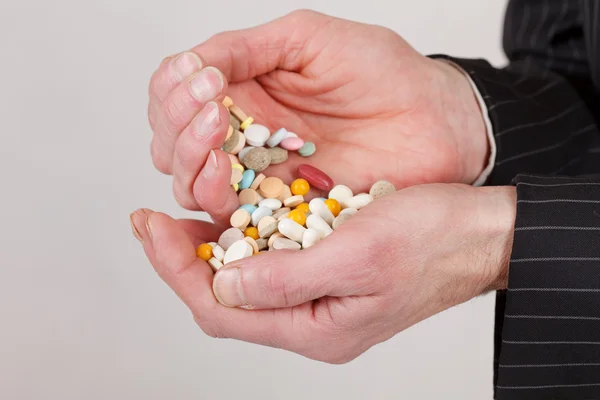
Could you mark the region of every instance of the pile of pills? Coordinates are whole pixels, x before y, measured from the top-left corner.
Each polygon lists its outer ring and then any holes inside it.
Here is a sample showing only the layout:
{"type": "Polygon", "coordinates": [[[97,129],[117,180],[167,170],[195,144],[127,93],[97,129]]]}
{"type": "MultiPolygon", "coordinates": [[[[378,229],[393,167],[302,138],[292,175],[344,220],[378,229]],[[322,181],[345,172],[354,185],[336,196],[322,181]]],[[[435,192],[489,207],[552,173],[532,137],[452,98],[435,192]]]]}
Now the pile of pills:
{"type": "Polygon", "coordinates": [[[230,125],[222,150],[228,153],[232,164],[231,185],[238,194],[241,207],[230,216],[231,228],[224,231],[217,242],[201,244],[196,251],[198,257],[208,262],[215,271],[228,263],[266,251],[285,249],[299,250],[311,247],[337,229],[354,214],[377,198],[397,191],[393,184],[384,180],[376,182],[367,193],[354,194],[350,188],[344,185],[335,185],[332,179],[322,171],[308,164],[298,165],[297,178],[289,186],[277,177],[268,177],[261,173],[271,165],[286,162],[289,151],[296,151],[301,157],[308,157],[315,153],[317,147],[311,142],[305,142],[295,134],[282,128],[272,134],[267,127],[253,123],[254,119],[243,112],[228,96],[222,102],[229,109],[230,125]],[[312,188],[327,194],[327,198],[315,198],[308,202],[304,198],[312,188]]]}

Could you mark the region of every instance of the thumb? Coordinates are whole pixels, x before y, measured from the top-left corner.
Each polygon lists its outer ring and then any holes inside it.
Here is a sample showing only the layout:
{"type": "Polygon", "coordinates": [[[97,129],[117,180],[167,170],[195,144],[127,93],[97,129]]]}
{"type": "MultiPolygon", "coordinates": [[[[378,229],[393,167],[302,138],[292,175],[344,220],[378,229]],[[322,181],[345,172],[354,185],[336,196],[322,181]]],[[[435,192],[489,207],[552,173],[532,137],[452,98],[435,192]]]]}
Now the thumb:
{"type": "Polygon", "coordinates": [[[289,71],[299,71],[305,63],[313,59],[312,55],[316,54],[319,50],[306,45],[306,43],[320,27],[324,26],[334,18],[309,10],[299,10],[267,23],[251,28],[219,33],[196,47],[192,51],[199,55],[208,65],[218,68],[226,77],[228,81],[232,83],[245,81],[278,69],[289,71]]]}
{"type": "Polygon", "coordinates": [[[310,248],[298,251],[284,250],[271,251],[240,260],[219,270],[214,277],[213,288],[215,296],[220,303],[228,307],[263,308],[284,308],[296,306],[326,296],[346,296],[351,291],[344,279],[345,270],[341,267],[346,265],[347,251],[335,251],[336,241],[326,240],[310,248]]]}

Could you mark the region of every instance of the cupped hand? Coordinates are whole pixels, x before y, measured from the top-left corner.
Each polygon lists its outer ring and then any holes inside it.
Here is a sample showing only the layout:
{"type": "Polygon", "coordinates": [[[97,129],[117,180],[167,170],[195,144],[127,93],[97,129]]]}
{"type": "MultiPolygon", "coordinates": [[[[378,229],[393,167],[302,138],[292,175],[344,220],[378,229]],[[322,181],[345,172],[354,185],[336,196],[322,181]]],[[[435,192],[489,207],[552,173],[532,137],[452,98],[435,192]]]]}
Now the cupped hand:
{"type": "Polygon", "coordinates": [[[411,187],[379,199],[360,211],[325,239],[305,250],[266,252],[226,265],[214,277],[210,267],[195,256],[194,246],[203,241],[216,240],[218,234],[213,225],[202,222],[176,222],[164,214],[140,211],[132,216],[148,257],[159,274],[187,305],[202,329],[210,336],[231,338],[286,349],[311,358],[333,363],[342,363],[353,359],[369,348],[426,318],[487,291],[506,287],[515,213],[515,190],[511,187],[477,188],[455,184],[432,184],[411,187]]]}
{"type": "Polygon", "coordinates": [[[204,209],[219,221],[225,221],[239,205],[229,182],[231,165],[221,149],[230,122],[221,100],[226,94],[258,123],[266,125],[273,131],[282,126],[317,145],[317,153],[306,161],[294,155],[285,163],[271,168],[265,174],[291,179],[298,163],[308,162],[325,171],[337,182],[348,185],[356,192],[366,191],[378,179],[387,179],[399,187],[431,182],[460,182],[470,184],[475,180],[486,162],[487,142],[482,117],[471,88],[462,73],[447,64],[422,56],[396,33],[382,27],[352,22],[309,11],[298,11],[268,23],[252,28],[218,34],[190,51],[165,59],[151,79],[150,88],[149,120],[154,132],[151,149],[154,164],[162,172],[174,175],[174,196],[183,207],[194,210],[204,209]]]}

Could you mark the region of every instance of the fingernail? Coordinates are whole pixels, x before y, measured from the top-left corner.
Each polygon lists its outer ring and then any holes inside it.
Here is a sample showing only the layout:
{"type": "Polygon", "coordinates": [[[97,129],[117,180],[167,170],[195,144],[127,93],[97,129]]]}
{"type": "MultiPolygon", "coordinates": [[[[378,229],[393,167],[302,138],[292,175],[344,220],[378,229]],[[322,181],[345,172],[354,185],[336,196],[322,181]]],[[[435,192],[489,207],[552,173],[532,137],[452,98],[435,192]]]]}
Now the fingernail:
{"type": "Polygon", "coordinates": [[[245,300],[242,292],[239,267],[230,267],[218,271],[213,282],[213,292],[219,303],[227,307],[233,307],[248,306],[245,300]]]}
{"type": "Polygon", "coordinates": [[[213,67],[207,67],[202,70],[193,77],[190,83],[190,89],[192,94],[198,101],[202,102],[209,101],[217,97],[224,87],[224,81],[221,72],[213,67]]]}
{"type": "Polygon", "coordinates": [[[202,62],[199,57],[195,53],[189,52],[180,53],[176,58],[172,60],[172,64],[175,76],[180,82],[195,72],[201,70],[202,66],[202,62]]]}
{"type": "Polygon", "coordinates": [[[220,118],[218,105],[212,101],[206,104],[206,105],[199,114],[197,118],[199,125],[197,130],[198,136],[206,136],[210,135],[216,131],[220,124],[220,118]]]}
{"type": "Polygon", "coordinates": [[[149,219],[150,215],[147,215],[145,221],[145,225],[149,236],[152,241],[153,238],[152,231],[149,219]]]}
{"type": "Polygon", "coordinates": [[[135,223],[133,217],[135,213],[131,213],[130,216],[130,222],[132,231],[137,240],[143,244],[143,239],[138,229],[135,225],[135,223]]]}
{"type": "Polygon", "coordinates": [[[202,170],[202,174],[204,177],[209,179],[214,177],[217,174],[218,170],[218,163],[215,151],[211,150],[209,154],[209,156],[202,170]]]}

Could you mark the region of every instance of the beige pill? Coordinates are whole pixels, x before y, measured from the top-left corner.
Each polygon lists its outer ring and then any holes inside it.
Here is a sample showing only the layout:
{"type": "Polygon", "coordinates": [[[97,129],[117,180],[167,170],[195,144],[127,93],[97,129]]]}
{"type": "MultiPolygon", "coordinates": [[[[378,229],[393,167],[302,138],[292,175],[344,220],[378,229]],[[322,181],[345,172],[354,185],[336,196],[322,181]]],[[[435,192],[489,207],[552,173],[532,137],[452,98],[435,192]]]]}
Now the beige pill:
{"type": "Polygon", "coordinates": [[[257,175],[254,180],[250,187],[250,188],[254,190],[258,190],[259,186],[266,177],[264,174],[261,173],[257,175]]]}
{"type": "Polygon", "coordinates": [[[223,268],[223,263],[214,257],[210,258],[212,259],[209,259],[208,263],[215,272],[219,270],[222,266],[223,268]]]}
{"type": "Polygon", "coordinates": [[[251,189],[245,189],[240,192],[238,197],[239,199],[240,205],[250,204],[253,205],[257,205],[259,201],[259,197],[257,192],[255,190],[251,189]]]}
{"type": "Polygon", "coordinates": [[[225,141],[229,140],[233,133],[234,129],[230,124],[228,130],[225,141]]]}
{"type": "Polygon", "coordinates": [[[271,158],[271,165],[275,165],[280,164],[284,162],[288,159],[288,151],[280,147],[275,147],[267,149],[271,158]]]}
{"type": "Polygon", "coordinates": [[[274,211],[273,215],[273,218],[277,219],[281,216],[289,213],[292,210],[288,207],[284,207],[274,211]]]}
{"type": "Polygon", "coordinates": [[[271,250],[274,241],[278,238],[284,238],[284,235],[279,232],[276,232],[270,236],[268,240],[268,246],[270,250],[271,250]]]}
{"type": "Polygon", "coordinates": [[[273,249],[278,250],[288,249],[295,250],[299,250],[301,249],[301,245],[299,243],[289,239],[283,238],[278,238],[274,240],[273,245],[273,249]]]}
{"type": "Polygon", "coordinates": [[[229,112],[230,124],[234,130],[239,130],[240,128],[241,122],[230,113],[229,112]]]}
{"type": "Polygon", "coordinates": [[[230,160],[232,165],[236,164],[240,164],[240,161],[238,157],[234,155],[230,154],[228,154],[230,160]]]}
{"type": "Polygon", "coordinates": [[[223,232],[220,237],[218,241],[218,245],[226,252],[232,244],[237,241],[244,239],[244,233],[240,229],[233,227],[223,232]]]}
{"type": "Polygon", "coordinates": [[[287,213],[281,215],[276,219],[279,221],[283,220],[284,219],[288,218],[288,217],[290,213],[291,212],[287,212],[287,213]]]}
{"type": "Polygon", "coordinates": [[[232,171],[231,177],[230,184],[233,185],[240,182],[241,181],[243,176],[243,172],[240,170],[236,168],[233,168],[232,171]]]}
{"type": "Polygon", "coordinates": [[[229,108],[234,104],[231,98],[227,96],[226,95],[222,101],[222,104],[227,108],[229,108]]]}
{"type": "Polygon", "coordinates": [[[257,227],[260,238],[267,238],[277,231],[277,220],[271,216],[264,216],[259,222],[257,227]]]}
{"type": "Polygon", "coordinates": [[[351,218],[353,214],[342,214],[338,215],[334,220],[332,226],[333,230],[337,229],[344,223],[349,219],[351,218]]]}
{"type": "Polygon", "coordinates": [[[358,210],[355,208],[345,208],[340,212],[338,216],[346,214],[351,215],[355,214],[358,210]]]}
{"type": "Polygon", "coordinates": [[[281,179],[274,177],[269,177],[265,179],[260,183],[259,190],[260,194],[266,198],[277,198],[281,192],[282,188],[284,185],[281,179]]]}
{"type": "Polygon", "coordinates": [[[268,246],[268,239],[264,238],[263,238],[256,240],[256,243],[259,251],[266,249],[268,246]]]}
{"type": "Polygon", "coordinates": [[[258,252],[259,250],[257,242],[252,238],[247,236],[243,239],[251,245],[253,250],[253,254],[259,253],[258,252]]]}
{"type": "MultiPolygon", "coordinates": [[[[241,148],[235,152],[234,152],[239,146],[240,141],[243,141],[245,145],[245,138],[241,132],[237,130],[234,130],[232,134],[228,140],[223,144],[222,150],[227,153],[232,154],[237,154],[241,149],[241,148]]],[[[243,144],[242,147],[243,149],[243,144]]]]}
{"type": "Polygon", "coordinates": [[[234,115],[238,120],[243,122],[244,121],[248,118],[248,116],[239,106],[235,105],[234,105],[229,108],[229,110],[233,116],[234,115]]]}
{"type": "Polygon", "coordinates": [[[284,185],[281,192],[277,198],[281,201],[283,202],[287,199],[293,196],[293,193],[292,193],[290,188],[289,185],[284,185]]]}
{"type": "Polygon", "coordinates": [[[292,196],[284,200],[284,202],[283,202],[286,207],[294,207],[304,202],[304,197],[301,195],[294,195],[296,196],[292,196]]]}
{"type": "Polygon", "coordinates": [[[253,170],[256,172],[260,172],[266,169],[270,165],[271,161],[271,157],[267,149],[261,147],[253,148],[246,153],[243,158],[243,162],[247,169],[253,170]]]}
{"type": "Polygon", "coordinates": [[[396,190],[395,186],[390,182],[385,180],[381,180],[373,184],[369,192],[373,199],[377,199],[378,198],[395,192],[396,190]]]}
{"type": "Polygon", "coordinates": [[[244,230],[249,224],[251,220],[251,216],[246,210],[242,209],[239,209],[234,212],[230,218],[230,225],[241,230],[244,230]]]}
{"type": "Polygon", "coordinates": [[[240,132],[238,136],[238,142],[236,146],[232,149],[231,154],[237,154],[245,147],[246,141],[245,136],[244,134],[240,132]]]}

